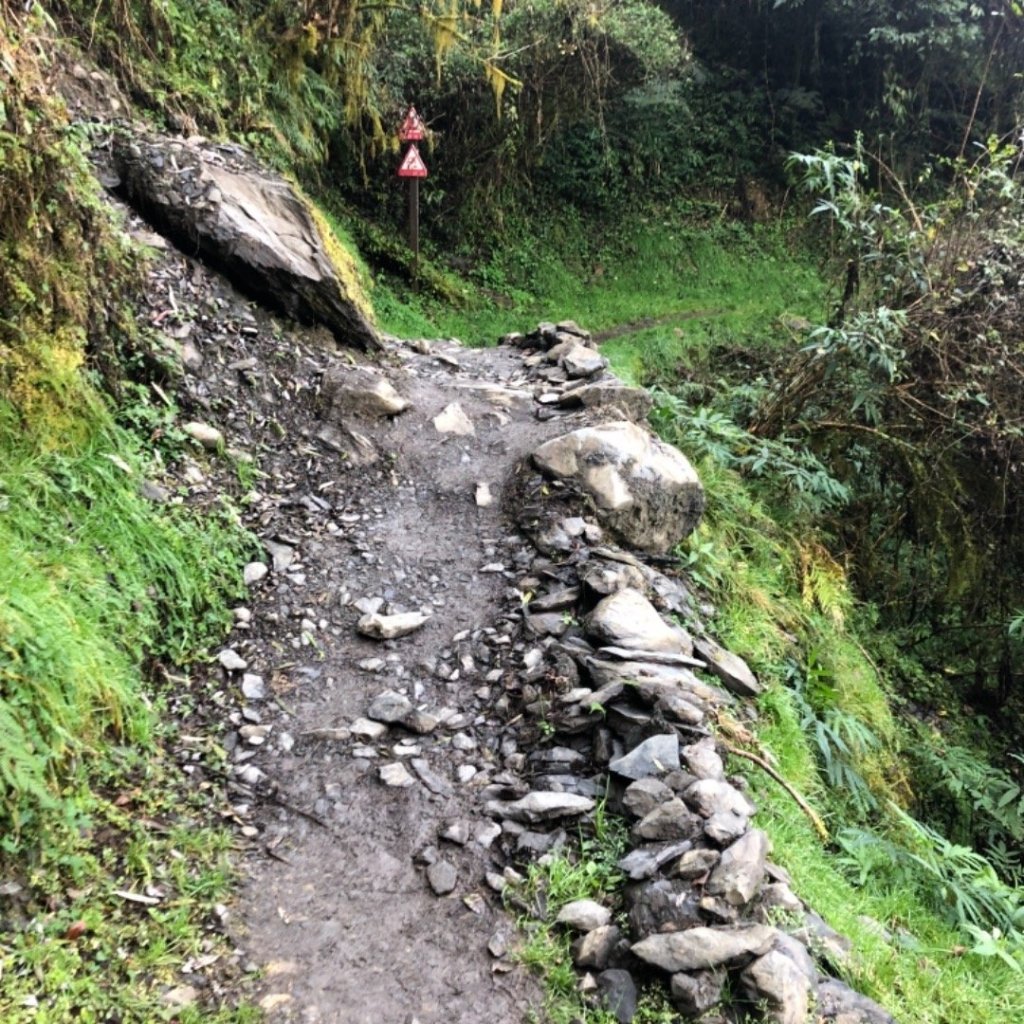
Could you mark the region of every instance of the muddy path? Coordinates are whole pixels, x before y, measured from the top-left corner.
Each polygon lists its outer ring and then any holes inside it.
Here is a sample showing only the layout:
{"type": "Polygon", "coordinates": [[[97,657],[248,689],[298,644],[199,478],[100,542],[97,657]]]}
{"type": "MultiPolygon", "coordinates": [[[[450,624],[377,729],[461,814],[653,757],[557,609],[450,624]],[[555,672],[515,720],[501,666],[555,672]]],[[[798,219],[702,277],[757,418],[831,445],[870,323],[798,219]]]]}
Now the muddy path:
{"type": "Polygon", "coordinates": [[[206,724],[182,738],[185,769],[237,828],[244,879],[237,901],[221,916],[250,980],[234,996],[259,1003],[270,1022],[306,1024],[508,1024],[543,1019],[543,993],[515,958],[518,936],[500,895],[515,868],[571,842],[572,833],[605,798],[611,811],[633,819],[629,852],[615,863],[632,882],[603,906],[579,900],[564,921],[581,932],[570,953],[592,995],[628,1024],[643,992],[670,990],[685,1017],[738,1022],[762,1005],[772,1020],[806,1020],[813,1004],[822,1020],[893,1024],[891,1015],[835,977],[849,963],[851,944],[793,892],[787,872],[769,861],[770,838],[750,821],[757,811],[744,776],[728,775],[714,727],[744,736],[762,686],[743,659],[718,645],[703,622],[714,613],[660,555],[695,527],[706,499],[690,463],[641,427],[652,399],[608,376],[605,361],[575,325],[545,325],[492,350],[464,350],[458,343],[388,340],[373,367],[316,329],[295,329],[241,298],[228,285],[136,223],[136,230],[162,253],[150,276],[148,320],[179,348],[177,394],[191,422],[181,428],[205,447],[178,464],[176,499],[217,508],[226,492],[236,496],[260,553],[245,569],[247,600],[235,609],[235,628],[207,671],[213,694],[206,724]],[[203,730],[215,736],[228,761],[212,780],[189,746],[203,730]],[[612,535],[649,554],[641,558],[608,542],[612,535]]]}
{"type": "Polygon", "coordinates": [[[284,803],[313,812],[317,821],[270,803],[258,815],[262,848],[251,852],[240,908],[247,950],[268,972],[263,1002],[285,1020],[345,1022],[510,1022],[520,1020],[536,995],[521,970],[487,952],[506,944],[512,930],[485,878],[497,830],[480,812],[481,793],[494,782],[510,752],[494,709],[505,675],[521,657],[515,619],[503,618],[509,581],[528,553],[502,520],[501,485],[516,461],[552,430],[537,423],[515,359],[504,353],[448,350],[427,357],[409,353],[388,375],[413,407],[397,419],[366,430],[385,455],[382,466],[361,470],[326,469],[317,489],[334,494],[334,513],[312,518],[303,506],[268,523],[271,533],[286,540],[301,571],[270,573],[256,605],[243,657],[275,661],[274,630],[264,634],[260,622],[269,615],[278,628],[300,616],[317,627],[302,651],[312,663],[284,673],[277,711],[261,719],[273,729],[253,762],[274,782],[284,803]],[[360,722],[378,693],[396,690],[442,721],[426,733],[360,722]],[[381,642],[360,637],[355,627],[360,614],[380,602],[389,609],[429,611],[428,624],[408,637],[381,642]],[[476,431],[470,436],[438,434],[432,420],[457,401],[476,431]],[[425,876],[423,861],[434,857],[454,870],[453,890],[437,896],[425,876]],[[487,483],[494,501],[484,508],[475,500],[480,483],[487,483]],[[380,774],[390,764],[399,782],[388,786],[380,774]],[[438,838],[448,827],[456,842],[438,838]]]}

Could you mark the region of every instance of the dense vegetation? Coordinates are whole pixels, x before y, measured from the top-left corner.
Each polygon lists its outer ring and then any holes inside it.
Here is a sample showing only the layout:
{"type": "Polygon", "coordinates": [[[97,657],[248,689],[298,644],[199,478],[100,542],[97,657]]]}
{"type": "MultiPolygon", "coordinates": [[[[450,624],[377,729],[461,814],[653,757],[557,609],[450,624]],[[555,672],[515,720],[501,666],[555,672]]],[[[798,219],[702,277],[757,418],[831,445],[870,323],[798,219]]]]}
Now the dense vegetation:
{"type": "MultiPolygon", "coordinates": [[[[657,388],[656,427],[698,462],[710,496],[707,521],[678,557],[718,609],[716,628],[770,683],[757,742],[827,818],[830,848],[773,793],[775,852],[810,898],[858,942],[857,982],[908,1020],[1010,1022],[1024,1016],[1016,981],[1024,965],[1021,738],[1024,733],[1024,409],[1022,156],[1024,13],[1014,0],[979,7],[964,0],[778,0],[774,3],[529,0],[414,5],[270,0],[59,0],[44,11],[0,1],[0,702],[0,820],[4,863],[69,864],[84,878],[91,819],[114,819],[134,843],[116,798],[140,770],[136,752],[160,745],[142,666],[193,658],[224,618],[223,580],[246,542],[225,511],[215,532],[181,508],[160,511],[137,493],[155,454],[126,427],[154,417],[130,306],[138,257],[110,223],[83,164],[83,139],[46,89],[46,47],[62,33],[111,68],[140,111],[171,130],[235,136],[297,175],[359,246],[376,280],[374,302],[383,325],[398,332],[455,334],[477,344],[546,316],[570,315],[609,336],[604,348],[622,375],[657,388]],[[428,117],[431,177],[424,191],[425,259],[416,278],[399,236],[405,199],[393,181],[398,117],[410,101],[428,117]],[[134,630],[112,630],[131,607],[134,630]]],[[[610,883],[607,852],[589,849],[600,870],[576,880],[567,864],[534,881],[570,895],[610,883]]],[[[20,979],[36,956],[29,932],[16,952],[0,947],[20,979]]],[[[54,929],[80,914],[58,898],[54,929]]],[[[216,840],[196,860],[213,871],[216,840]]],[[[538,938],[537,963],[558,958],[538,938]]]]}

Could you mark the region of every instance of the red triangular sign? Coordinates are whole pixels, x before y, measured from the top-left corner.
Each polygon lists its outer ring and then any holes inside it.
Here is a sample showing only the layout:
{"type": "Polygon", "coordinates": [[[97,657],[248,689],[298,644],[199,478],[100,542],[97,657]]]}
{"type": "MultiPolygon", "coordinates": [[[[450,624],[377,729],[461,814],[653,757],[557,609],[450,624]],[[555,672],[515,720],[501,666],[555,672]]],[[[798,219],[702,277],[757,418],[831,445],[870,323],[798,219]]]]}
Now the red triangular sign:
{"type": "Polygon", "coordinates": [[[399,139],[404,142],[422,140],[425,135],[425,127],[414,107],[410,107],[407,113],[404,121],[399,130],[399,139]]]}
{"type": "Polygon", "coordinates": [[[411,144],[397,172],[398,177],[425,178],[428,176],[428,171],[415,144],[411,144]]]}

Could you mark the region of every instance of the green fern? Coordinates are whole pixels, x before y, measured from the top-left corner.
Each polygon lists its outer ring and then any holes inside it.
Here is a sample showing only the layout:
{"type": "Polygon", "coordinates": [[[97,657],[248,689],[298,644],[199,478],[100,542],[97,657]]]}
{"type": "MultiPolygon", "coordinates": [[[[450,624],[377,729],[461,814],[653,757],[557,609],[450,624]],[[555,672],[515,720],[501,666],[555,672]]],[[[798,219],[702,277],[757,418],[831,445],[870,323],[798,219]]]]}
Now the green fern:
{"type": "Polygon", "coordinates": [[[842,850],[840,861],[862,886],[868,883],[912,890],[930,906],[960,927],[998,928],[1007,935],[1017,934],[1024,923],[1024,909],[1020,893],[1000,880],[991,863],[972,849],[950,842],[939,833],[913,818],[893,803],[887,809],[901,831],[900,841],[883,837],[863,829],[845,828],[836,838],[842,850]]]}

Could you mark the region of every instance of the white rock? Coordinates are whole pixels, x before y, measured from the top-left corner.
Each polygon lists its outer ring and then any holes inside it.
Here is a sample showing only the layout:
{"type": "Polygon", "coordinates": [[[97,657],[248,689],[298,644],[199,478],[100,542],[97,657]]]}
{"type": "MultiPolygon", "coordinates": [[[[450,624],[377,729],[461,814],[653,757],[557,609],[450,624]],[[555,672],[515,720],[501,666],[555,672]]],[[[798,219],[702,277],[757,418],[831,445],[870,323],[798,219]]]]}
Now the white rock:
{"type": "Polygon", "coordinates": [[[295,548],[289,545],[269,540],[264,540],[263,545],[271,556],[274,571],[279,573],[284,572],[291,566],[296,556],[295,548]]]}
{"type": "Polygon", "coordinates": [[[487,806],[491,812],[516,821],[537,822],[561,817],[576,816],[592,811],[596,803],[590,798],[575,794],[549,791],[533,791],[517,801],[506,804],[495,802],[487,806]]]}
{"type": "Polygon", "coordinates": [[[631,545],[653,552],[666,552],[696,527],[704,508],[704,492],[694,469],[679,451],[655,438],[637,424],[623,420],[580,429],[547,442],[534,451],[533,460],[541,471],[556,478],[573,481],[590,497],[602,521],[631,545]]]}
{"type": "Polygon", "coordinates": [[[611,594],[600,601],[585,620],[588,634],[602,641],[619,647],[641,651],[668,652],[688,656],[692,650],[692,641],[686,631],[665,621],[650,602],[637,590],[627,587],[611,594]]]}
{"type": "Polygon", "coordinates": [[[422,627],[428,620],[430,616],[420,612],[411,612],[387,616],[378,614],[370,614],[362,616],[357,623],[357,630],[362,634],[369,637],[382,640],[398,638],[409,634],[422,627]]]}
{"type": "Polygon", "coordinates": [[[239,736],[251,745],[256,746],[262,745],[266,740],[272,728],[270,725],[244,725],[239,730],[239,736]]]}
{"type": "Polygon", "coordinates": [[[764,955],[772,945],[776,932],[775,928],[759,925],[749,925],[736,928],[695,927],[681,932],[654,934],[633,945],[632,951],[643,960],[671,973],[713,968],[723,965],[730,966],[751,956],[764,955]]]}
{"type": "Polygon", "coordinates": [[[589,932],[610,923],[611,919],[611,910],[594,900],[582,899],[565,904],[557,916],[556,922],[582,932],[589,932]]]}
{"type": "Polygon", "coordinates": [[[246,699],[256,701],[265,699],[266,695],[266,689],[264,680],[262,676],[251,673],[245,673],[242,679],[241,688],[243,695],[246,699]]]}
{"type": "Polygon", "coordinates": [[[472,422],[466,414],[459,403],[455,402],[450,404],[432,420],[435,428],[439,433],[450,433],[462,436],[468,436],[475,435],[475,428],[472,422]]]}
{"type": "Polygon", "coordinates": [[[218,450],[224,446],[224,434],[216,428],[201,422],[192,421],[182,425],[182,431],[207,450],[218,450]]]}
{"type": "Polygon", "coordinates": [[[166,1006],[173,1007],[186,1007],[196,1003],[199,997],[199,993],[197,989],[189,985],[180,985],[169,990],[162,995],[161,1000],[166,1006]]]}
{"type": "Polygon", "coordinates": [[[394,762],[389,764],[381,766],[378,771],[380,779],[386,785],[393,788],[406,788],[415,785],[415,780],[402,763],[394,762]]]}
{"type": "Polygon", "coordinates": [[[477,506],[482,507],[489,507],[493,502],[493,498],[490,486],[487,482],[480,482],[476,484],[475,499],[477,506]]]}
{"type": "Polygon", "coordinates": [[[376,741],[382,738],[387,732],[387,725],[381,722],[373,721],[366,718],[359,718],[351,723],[349,730],[353,736],[362,739],[372,741],[376,741]]]}
{"type": "Polygon", "coordinates": [[[228,671],[244,671],[248,666],[247,661],[240,656],[234,649],[226,648],[217,654],[217,659],[224,669],[228,671]]]}
{"type": "Polygon", "coordinates": [[[382,374],[368,367],[355,367],[345,364],[335,364],[326,371],[322,387],[322,397],[330,406],[330,416],[335,417],[346,417],[352,415],[365,418],[381,418],[395,416],[409,408],[410,403],[402,397],[382,374]]]}
{"type": "Polygon", "coordinates": [[[263,781],[266,777],[265,773],[255,765],[247,764],[238,770],[238,778],[244,783],[248,785],[255,785],[263,781]]]}
{"type": "Polygon", "coordinates": [[[261,562],[251,562],[246,565],[243,570],[243,580],[246,585],[250,586],[258,582],[267,576],[269,569],[265,563],[261,562]]]}

